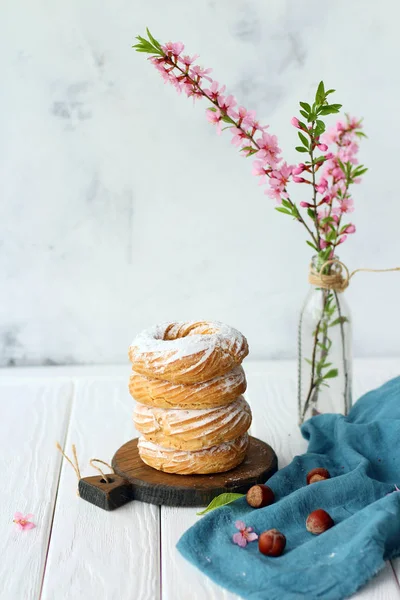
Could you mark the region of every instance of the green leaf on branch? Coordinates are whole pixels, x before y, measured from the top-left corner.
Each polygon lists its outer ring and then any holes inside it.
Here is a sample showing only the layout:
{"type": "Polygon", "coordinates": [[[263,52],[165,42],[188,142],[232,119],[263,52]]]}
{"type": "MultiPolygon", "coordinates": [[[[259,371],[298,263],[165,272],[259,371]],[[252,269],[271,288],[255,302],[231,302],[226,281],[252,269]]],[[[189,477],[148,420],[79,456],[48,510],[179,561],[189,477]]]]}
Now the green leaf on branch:
{"type": "Polygon", "coordinates": [[[335,114],[339,112],[342,105],[338,104],[333,104],[335,105],[330,105],[322,106],[319,110],[319,114],[320,114],[324,116],[331,114],[335,114]]]}
{"type": "Polygon", "coordinates": [[[292,216],[292,212],[289,210],[285,208],[281,207],[275,207],[275,211],[276,210],[279,212],[292,216]]]}
{"type": "Polygon", "coordinates": [[[317,249],[316,245],[311,242],[308,240],[306,240],[306,242],[313,250],[317,251],[317,249]]]}
{"type": "Polygon", "coordinates": [[[161,46],[159,42],[154,38],[150,32],[148,27],[147,26],[146,30],[149,38],[153,45],[160,50],[161,50],[161,46]]]}
{"type": "Polygon", "coordinates": [[[203,515],[211,511],[228,504],[243,497],[245,494],[231,493],[223,493],[213,499],[210,503],[204,510],[197,513],[195,513],[199,516],[203,515]]]}
{"type": "Polygon", "coordinates": [[[307,211],[308,216],[312,219],[314,220],[315,218],[315,210],[314,210],[310,208],[308,208],[307,211]]]}
{"type": "Polygon", "coordinates": [[[336,368],[332,369],[325,374],[324,374],[323,378],[325,379],[334,378],[338,376],[338,370],[339,369],[336,368]]]}
{"type": "Polygon", "coordinates": [[[299,104],[308,114],[311,110],[311,106],[308,103],[304,102],[299,102],[299,104]]]}
{"type": "Polygon", "coordinates": [[[314,164],[321,163],[325,161],[326,159],[326,157],[324,156],[320,156],[314,159],[314,164]]]}
{"type": "Polygon", "coordinates": [[[345,323],[349,321],[350,320],[346,317],[342,316],[334,320],[329,326],[332,327],[336,326],[336,325],[345,323]]]}
{"type": "Polygon", "coordinates": [[[304,145],[308,150],[309,147],[309,142],[304,134],[299,131],[298,130],[298,135],[300,139],[304,145]]]}
{"type": "Polygon", "coordinates": [[[309,151],[305,148],[301,146],[297,146],[295,149],[299,152],[304,153],[308,152],[309,151]]]}
{"type": "Polygon", "coordinates": [[[303,110],[301,110],[299,111],[302,116],[307,119],[309,118],[309,114],[305,111],[303,110]]]}
{"type": "Polygon", "coordinates": [[[315,102],[318,104],[322,104],[324,102],[325,98],[325,92],[324,85],[323,81],[321,81],[318,86],[315,98],[315,102]]]}

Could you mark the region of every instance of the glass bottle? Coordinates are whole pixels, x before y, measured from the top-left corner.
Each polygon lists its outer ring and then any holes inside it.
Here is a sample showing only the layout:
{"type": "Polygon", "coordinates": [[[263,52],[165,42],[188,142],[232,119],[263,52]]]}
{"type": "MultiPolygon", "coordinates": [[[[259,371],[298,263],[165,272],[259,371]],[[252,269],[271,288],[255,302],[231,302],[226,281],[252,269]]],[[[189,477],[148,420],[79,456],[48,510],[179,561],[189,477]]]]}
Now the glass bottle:
{"type": "MultiPolygon", "coordinates": [[[[352,404],[352,349],[350,312],[343,293],[335,290],[312,285],[307,297],[300,316],[298,339],[298,397],[299,425],[309,418],[321,413],[341,413],[347,416],[352,404]]],[[[324,274],[341,276],[341,263],[334,263],[324,268],[324,274]]],[[[320,259],[316,255],[312,261],[313,272],[319,273],[322,266],[320,259]]]]}

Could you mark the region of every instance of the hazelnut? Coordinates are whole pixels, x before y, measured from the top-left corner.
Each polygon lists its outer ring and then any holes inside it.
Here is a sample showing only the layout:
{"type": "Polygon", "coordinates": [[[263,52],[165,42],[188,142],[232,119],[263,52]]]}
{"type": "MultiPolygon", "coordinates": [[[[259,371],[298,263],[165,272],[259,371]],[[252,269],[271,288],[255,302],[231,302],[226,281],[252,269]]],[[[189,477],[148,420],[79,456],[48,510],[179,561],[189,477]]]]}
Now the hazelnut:
{"type": "Polygon", "coordinates": [[[264,532],[260,534],[258,542],[259,551],[263,554],[269,556],[279,556],[283,553],[286,543],[286,539],[284,535],[276,529],[271,529],[264,532]]]}
{"type": "Polygon", "coordinates": [[[328,513],[322,509],[317,509],[309,514],[306,521],[306,527],[309,532],[315,535],[318,535],[324,532],[334,526],[334,522],[328,513]]]}
{"type": "Polygon", "coordinates": [[[271,488],[267,486],[262,484],[258,484],[251,487],[248,491],[246,497],[248,504],[254,508],[261,508],[269,505],[273,503],[275,499],[274,493],[271,488]]]}
{"type": "Polygon", "coordinates": [[[312,470],[307,474],[307,485],[320,481],[325,480],[330,478],[330,473],[324,468],[316,468],[312,470]]]}

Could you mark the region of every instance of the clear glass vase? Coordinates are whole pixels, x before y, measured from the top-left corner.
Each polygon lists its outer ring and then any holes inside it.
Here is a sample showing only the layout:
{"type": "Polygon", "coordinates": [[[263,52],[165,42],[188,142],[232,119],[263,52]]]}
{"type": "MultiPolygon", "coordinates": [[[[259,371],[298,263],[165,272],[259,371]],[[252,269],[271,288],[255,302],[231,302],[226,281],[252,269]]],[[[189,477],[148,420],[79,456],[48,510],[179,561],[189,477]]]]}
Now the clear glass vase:
{"type": "MultiPolygon", "coordinates": [[[[352,404],[352,349],[350,312],[343,293],[334,290],[312,285],[307,297],[300,316],[298,339],[298,405],[300,425],[309,418],[321,413],[337,413],[348,414],[352,404]]],[[[334,263],[324,268],[324,274],[333,275],[341,265],[334,263]]],[[[312,262],[313,271],[319,273],[322,266],[320,259],[316,256],[312,262]]]]}

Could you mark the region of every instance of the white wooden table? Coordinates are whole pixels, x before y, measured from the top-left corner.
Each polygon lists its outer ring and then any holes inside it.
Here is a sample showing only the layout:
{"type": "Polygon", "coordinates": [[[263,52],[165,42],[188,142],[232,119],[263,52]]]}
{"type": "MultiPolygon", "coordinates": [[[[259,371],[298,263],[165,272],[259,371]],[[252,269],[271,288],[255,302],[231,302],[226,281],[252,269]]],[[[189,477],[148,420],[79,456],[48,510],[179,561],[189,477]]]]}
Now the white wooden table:
{"type": "MultiPolygon", "coordinates": [[[[132,420],[133,402],[127,391],[129,367],[125,366],[6,369],[0,371],[0,445],[1,467],[0,534],[0,600],[160,600],[232,600],[237,597],[218,587],[183,559],[174,547],[183,532],[198,519],[196,509],[159,507],[134,501],[109,514],[78,498],[76,494],[77,479],[72,469],[55,449],[56,439],[69,451],[75,442],[83,476],[96,474],[89,465],[89,458],[96,457],[108,461],[122,443],[135,436],[132,420]],[[15,511],[34,512],[35,530],[18,532],[12,522],[15,511]]],[[[253,410],[254,422],[251,433],[275,447],[281,468],[307,447],[296,425],[296,366],[290,362],[247,362],[245,366],[248,378],[247,398],[253,410]]],[[[354,393],[356,397],[400,373],[400,359],[355,361],[354,393]]],[[[388,564],[379,575],[353,598],[383,600],[400,598],[400,560],[388,564]]]]}

